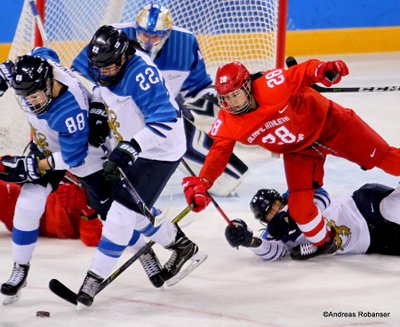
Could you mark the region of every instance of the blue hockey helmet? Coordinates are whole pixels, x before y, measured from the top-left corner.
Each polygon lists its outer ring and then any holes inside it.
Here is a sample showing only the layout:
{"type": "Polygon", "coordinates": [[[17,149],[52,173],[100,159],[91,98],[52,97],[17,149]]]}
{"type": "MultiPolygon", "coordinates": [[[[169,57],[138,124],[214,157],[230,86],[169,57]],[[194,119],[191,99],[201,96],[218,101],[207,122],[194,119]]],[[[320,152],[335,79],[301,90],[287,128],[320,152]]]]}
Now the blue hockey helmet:
{"type": "Polygon", "coordinates": [[[154,57],[163,46],[170,35],[173,24],[173,19],[167,8],[155,3],[150,3],[145,6],[138,14],[136,18],[136,34],[137,40],[143,50],[150,52],[151,56],[154,57]]]}

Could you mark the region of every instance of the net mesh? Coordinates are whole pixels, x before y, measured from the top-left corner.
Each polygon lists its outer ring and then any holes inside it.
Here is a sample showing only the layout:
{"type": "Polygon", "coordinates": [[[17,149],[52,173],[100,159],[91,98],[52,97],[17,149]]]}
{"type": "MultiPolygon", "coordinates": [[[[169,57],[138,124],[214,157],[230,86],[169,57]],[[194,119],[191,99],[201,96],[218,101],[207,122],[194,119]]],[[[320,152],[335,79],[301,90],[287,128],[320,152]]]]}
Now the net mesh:
{"type": "MultiPolygon", "coordinates": [[[[197,37],[208,69],[212,71],[219,65],[228,61],[238,60],[244,62],[251,72],[263,70],[274,67],[276,60],[278,9],[279,0],[238,0],[234,1],[216,0],[177,0],[169,1],[165,0],[158,2],[169,8],[174,20],[174,25],[187,29],[194,33],[197,37]]],[[[79,51],[90,39],[93,34],[101,25],[119,22],[134,22],[137,12],[150,1],[106,0],[46,0],[45,11],[45,30],[48,41],[46,45],[55,49],[59,54],[63,64],[68,66],[79,51]]],[[[33,46],[34,32],[34,19],[27,0],[26,0],[10,53],[11,59],[30,50],[33,46]]]]}
{"type": "MultiPolygon", "coordinates": [[[[243,62],[251,72],[261,71],[275,67],[277,48],[277,35],[279,0],[236,0],[232,1],[220,0],[163,0],[158,2],[170,9],[175,25],[189,30],[196,35],[209,73],[213,77],[217,68],[220,64],[235,60],[243,62]]],[[[101,25],[119,22],[134,22],[137,12],[150,1],[138,0],[45,0],[45,16],[44,27],[47,39],[46,45],[56,50],[60,57],[63,65],[70,66],[73,59],[101,25]]],[[[28,0],[25,1],[9,56],[12,61],[19,55],[29,52],[34,46],[34,30],[35,22],[28,0]]]]}

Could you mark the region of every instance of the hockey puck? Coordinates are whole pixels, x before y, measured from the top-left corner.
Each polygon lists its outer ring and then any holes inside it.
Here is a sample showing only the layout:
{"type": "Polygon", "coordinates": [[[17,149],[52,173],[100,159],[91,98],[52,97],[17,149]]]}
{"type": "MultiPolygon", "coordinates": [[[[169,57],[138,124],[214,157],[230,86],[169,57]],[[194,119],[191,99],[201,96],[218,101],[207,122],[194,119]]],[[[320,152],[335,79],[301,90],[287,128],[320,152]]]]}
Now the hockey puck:
{"type": "Polygon", "coordinates": [[[50,312],[46,311],[37,311],[36,314],[37,317],[50,317],[50,312]]]}

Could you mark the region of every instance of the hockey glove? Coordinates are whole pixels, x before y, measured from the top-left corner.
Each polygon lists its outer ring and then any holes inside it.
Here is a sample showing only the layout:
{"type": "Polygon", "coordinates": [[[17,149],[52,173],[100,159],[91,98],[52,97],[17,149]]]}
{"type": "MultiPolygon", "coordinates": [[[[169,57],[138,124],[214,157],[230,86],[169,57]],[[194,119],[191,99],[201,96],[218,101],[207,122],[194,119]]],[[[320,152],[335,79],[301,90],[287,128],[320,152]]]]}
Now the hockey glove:
{"type": "Polygon", "coordinates": [[[89,143],[95,147],[98,147],[102,144],[104,144],[107,137],[110,133],[110,128],[108,122],[107,112],[104,104],[99,102],[90,103],[88,122],[89,122],[89,143]]]}
{"type": "Polygon", "coordinates": [[[329,87],[340,82],[342,77],[349,74],[349,70],[346,64],[340,60],[336,60],[338,61],[333,61],[322,63],[318,66],[315,72],[315,76],[317,77],[317,81],[328,87],[329,87]]]}
{"type": "Polygon", "coordinates": [[[227,226],[225,230],[225,235],[226,239],[231,246],[238,248],[239,246],[248,247],[258,247],[261,243],[260,239],[256,238],[253,238],[253,232],[248,228],[246,223],[241,219],[232,219],[232,224],[227,226]]]}
{"type": "Polygon", "coordinates": [[[103,163],[104,173],[105,179],[109,181],[116,181],[120,180],[120,175],[118,171],[118,167],[124,170],[126,170],[135,162],[138,157],[141,150],[137,142],[133,139],[130,141],[120,141],[117,145],[111,152],[107,160],[103,163]]]}
{"type": "Polygon", "coordinates": [[[27,156],[5,156],[1,158],[1,165],[0,169],[1,173],[0,179],[11,182],[19,183],[30,182],[35,181],[41,178],[43,174],[39,168],[39,156],[29,155],[27,156]]]}
{"type": "Polygon", "coordinates": [[[267,225],[267,230],[270,236],[277,240],[288,241],[290,236],[294,235],[292,236],[297,239],[298,233],[294,233],[299,230],[295,222],[289,215],[288,211],[281,211],[275,215],[270,221],[267,225]]]}
{"type": "Polygon", "coordinates": [[[190,110],[201,116],[206,116],[214,118],[216,117],[219,109],[219,106],[216,91],[214,87],[211,86],[204,89],[199,92],[194,96],[186,100],[183,104],[185,108],[190,110]]]}
{"type": "Polygon", "coordinates": [[[186,200],[189,205],[193,203],[194,207],[191,211],[199,212],[205,209],[211,201],[211,198],[207,192],[207,191],[212,185],[210,182],[195,176],[192,176],[183,178],[182,182],[183,188],[185,195],[186,200]]]}
{"type": "Polygon", "coordinates": [[[0,64],[0,97],[4,94],[9,87],[11,87],[12,77],[12,73],[11,73],[14,66],[13,62],[9,60],[8,60],[0,64]]]}

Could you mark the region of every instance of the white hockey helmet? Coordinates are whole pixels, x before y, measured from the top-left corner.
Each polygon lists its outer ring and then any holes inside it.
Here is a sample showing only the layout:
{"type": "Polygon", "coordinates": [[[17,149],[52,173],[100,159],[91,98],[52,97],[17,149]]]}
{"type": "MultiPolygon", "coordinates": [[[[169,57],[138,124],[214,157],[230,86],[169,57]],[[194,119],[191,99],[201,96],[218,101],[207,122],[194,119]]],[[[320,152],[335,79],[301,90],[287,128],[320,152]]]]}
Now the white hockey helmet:
{"type": "Polygon", "coordinates": [[[151,56],[155,56],[162,47],[170,35],[173,24],[173,20],[169,10],[157,3],[150,3],[145,6],[138,14],[136,18],[136,38],[143,50],[150,52],[151,56]]]}

